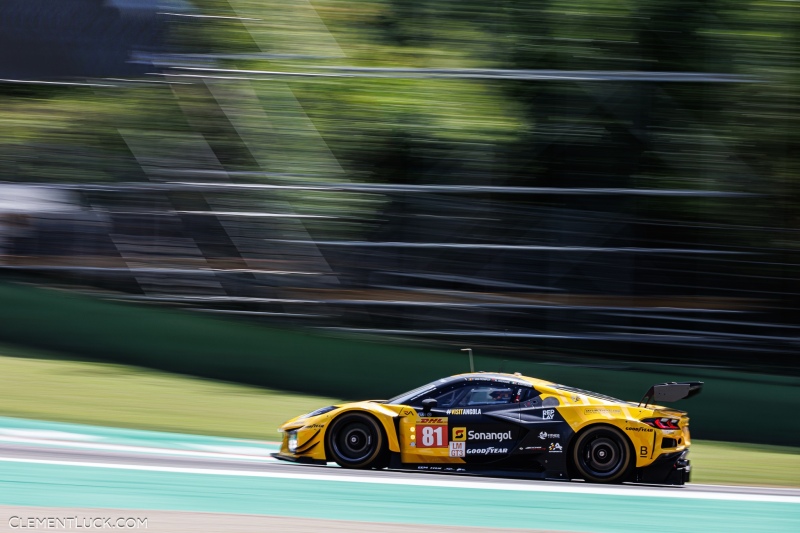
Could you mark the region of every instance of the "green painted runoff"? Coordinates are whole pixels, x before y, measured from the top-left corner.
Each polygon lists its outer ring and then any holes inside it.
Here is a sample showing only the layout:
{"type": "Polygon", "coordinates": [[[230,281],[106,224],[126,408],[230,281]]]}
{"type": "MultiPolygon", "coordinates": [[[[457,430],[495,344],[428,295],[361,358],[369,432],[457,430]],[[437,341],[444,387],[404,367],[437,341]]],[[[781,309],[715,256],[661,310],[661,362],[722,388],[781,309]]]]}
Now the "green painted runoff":
{"type": "Polygon", "coordinates": [[[360,521],[465,526],[512,529],[532,528],[569,531],[622,533],[637,532],[659,524],[682,531],[747,531],[800,532],[800,505],[791,503],[709,500],[678,498],[511,491],[452,487],[433,487],[333,481],[323,481],[147,471],[9,462],[0,465],[0,504],[10,505],[192,511],[253,514],[360,521]]]}

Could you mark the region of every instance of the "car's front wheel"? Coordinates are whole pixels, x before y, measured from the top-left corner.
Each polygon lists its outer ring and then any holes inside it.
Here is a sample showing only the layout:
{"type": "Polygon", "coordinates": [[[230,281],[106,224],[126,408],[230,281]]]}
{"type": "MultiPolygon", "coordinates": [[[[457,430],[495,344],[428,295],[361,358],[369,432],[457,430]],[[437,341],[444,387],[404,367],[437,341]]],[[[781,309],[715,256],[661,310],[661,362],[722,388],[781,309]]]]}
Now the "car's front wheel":
{"type": "Polygon", "coordinates": [[[362,413],[347,413],[335,419],[327,433],[327,448],[331,457],[340,467],[365,469],[374,468],[383,468],[386,464],[387,453],[383,429],[378,421],[372,416],[362,413]]]}
{"type": "Polygon", "coordinates": [[[621,431],[610,426],[589,427],[579,434],[572,449],[572,463],[577,477],[580,477],[587,481],[598,483],[621,483],[627,479],[633,465],[632,453],[626,437],[621,431]]]}

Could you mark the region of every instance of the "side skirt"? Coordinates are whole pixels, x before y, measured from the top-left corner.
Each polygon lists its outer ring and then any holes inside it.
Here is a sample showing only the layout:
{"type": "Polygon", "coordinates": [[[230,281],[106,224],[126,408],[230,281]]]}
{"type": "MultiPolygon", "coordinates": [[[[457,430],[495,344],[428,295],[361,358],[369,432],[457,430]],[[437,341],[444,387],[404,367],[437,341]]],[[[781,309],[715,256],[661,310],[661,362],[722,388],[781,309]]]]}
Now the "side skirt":
{"type": "Polygon", "coordinates": [[[413,464],[400,462],[400,453],[392,453],[390,460],[389,469],[393,470],[452,474],[472,476],[539,480],[569,481],[569,477],[565,473],[553,472],[538,472],[526,470],[509,469],[505,470],[491,467],[482,467],[478,465],[469,465],[465,464],[455,465],[430,463],[426,464],[413,464]]]}

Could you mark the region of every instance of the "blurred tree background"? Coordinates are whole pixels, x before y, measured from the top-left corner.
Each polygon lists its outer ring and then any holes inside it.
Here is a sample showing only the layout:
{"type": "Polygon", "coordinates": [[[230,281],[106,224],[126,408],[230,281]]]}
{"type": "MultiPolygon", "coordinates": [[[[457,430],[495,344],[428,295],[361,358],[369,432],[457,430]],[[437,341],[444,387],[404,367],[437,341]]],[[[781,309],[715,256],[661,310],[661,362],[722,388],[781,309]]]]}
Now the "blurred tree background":
{"type": "Polygon", "coordinates": [[[774,0],[546,0],[481,2],[441,0],[194,0],[193,17],[161,12],[169,24],[170,52],[158,55],[152,74],[136,79],[98,78],[85,85],[0,83],[0,196],[14,183],[64,193],[57,201],[77,206],[68,215],[3,207],[2,266],[10,277],[121,298],[162,302],[284,326],[305,326],[431,340],[544,359],[636,359],[796,372],[800,142],[800,3],[774,0]]]}

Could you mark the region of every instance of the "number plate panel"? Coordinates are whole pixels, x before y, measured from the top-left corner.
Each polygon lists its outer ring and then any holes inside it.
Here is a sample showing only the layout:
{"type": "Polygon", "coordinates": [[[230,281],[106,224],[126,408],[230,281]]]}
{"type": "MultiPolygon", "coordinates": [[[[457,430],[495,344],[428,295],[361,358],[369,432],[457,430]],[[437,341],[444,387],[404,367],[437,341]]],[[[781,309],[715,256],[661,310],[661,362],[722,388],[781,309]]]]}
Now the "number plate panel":
{"type": "Polygon", "coordinates": [[[427,424],[417,424],[415,429],[416,439],[416,448],[448,448],[448,424],[427,424]]]}

